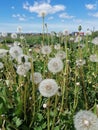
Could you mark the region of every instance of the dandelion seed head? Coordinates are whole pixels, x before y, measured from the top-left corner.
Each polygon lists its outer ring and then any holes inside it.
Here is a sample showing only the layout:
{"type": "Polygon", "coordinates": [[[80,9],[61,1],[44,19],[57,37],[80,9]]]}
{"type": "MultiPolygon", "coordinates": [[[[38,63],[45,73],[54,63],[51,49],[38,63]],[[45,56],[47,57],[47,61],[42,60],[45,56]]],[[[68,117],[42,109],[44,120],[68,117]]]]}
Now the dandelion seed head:
{"type": "Polygon", "coordinates": [[[21,33],[22,31],[22,27],[20,26],[17,27],[17,32],[21,33]]]}
{"type": "Polygon", "coordinates": [[[7,37],[8,34],[6,32],[2,32],[1,35],[3,37],[7,37]]]}
{"type": "Polygon", "coordinates": [[[93,62],[98,62],[98,56],[96,54],[92,54],[90,57],[90,61],[93,62]]]}
{"type": "Polygon", "coordinates": [[[43,106],[43,108],[47,108],[47,104],[44,103],[43,106]]]}
{"type": "Polygon", "coordinates": [[[98,45],[98,37],[95,37],[92,41],[93,44],[98,45]]]}
{"type": "Polygon", "coordinates": [[[54,49],[56,50],[60,50],[61,47],[60,44],[56,44],[55,46],[54,44],[54,49]]]}
{"type": "Polygon", "coordinates": [[[4,49],[0,49],[0,58],[2,58],[7,54],[8,50],[4,49]]]}
{"type": "Polygon", "coordinates": [[[63,51],[58,51],[55,56],[56,57],[61,59],[62,60],[66,58],[66,53],[63,51]]]}
{"type": "Polygon", "coordinates": [[[18,46],[14,46],[10,48],[9,52],[12,57],[12,58],[17,59],[19,55],[20,56],[22,53],[23,55],[23,51],[22,48],[21,48],[18,46]]]}
{"type": "Polygon", "coordinates": [[[20,76],[25,76],[26,74],[30,69],[30,67],[31,67],[29,62],[25,62],[27,63],[22,64],[17,67],[17,74],[22,75],[20,76]]]}
{"type": "Polygon", "coordinates": [[[76,61],[76,65],[78,66],[82,66],[87,62],[83,59],[77,59],[76,61]]]}
{"type": "Polygon", "coordinates": [[[16,33],[12,33],[11,36],[12,39],[16,39],[17,38],[17,34],[16,33]]]}
{"type": "Polygon", "coordinates": [[[27,55],[23,54],[22,54],[18,56],[17,60],[19,64],[23,63],[24,62],[28,62],[29,57],[27,55]]]}
{"type": "MultiPolygon", "coordinates": [[[[42,81],[42,77],[41,73],[37,72],[34,72],[33,77],[34,75],[34,83],[37,84],[41,82],[42,81]]],[[[32,81],[32,76],[31,74],[30,80],[32,81]]]]}
{"type": "Polygon", "coordinates": [[[74,41],[76,43],[82,41],[82,37],[81,36],[77,36],[74,41]]]}
{"type": "Polygon", "coordinates": [[[42,96],[46,97],[50,97],[56,94],[58,90],[58,86],[55,80],[53,79],[44,79],[44,81],[43,79],[39,85],[39,90],[42,96]]]}
{"type": "Polygon", "coordinates": [[[51,47],[46,45],[47,46],[43,46],[41,49],[42,54],[46,55],[51,53],[52,49],[51,51],[51,47]]]}
{"type": "Polygon", "coordinates": [[[0,62],[0,69],[3,69],[4,66],[2,62],[0,62]]]}
{"type": "Polygon", "coordinates": [[[90,111],[84,110],[79,111],[75,116],[74,119],[74,123],[76,130],[98,130],[98,120],[96,115],[95,115],[90,111]]]}
{"type": "Polygon", "coordinates": [[[48,70],[53,73],[57,73],[61,71],[62,71],[63,67],[63,63],[61,59],[59,58],[52,58],[48,63],[48,70]]]}

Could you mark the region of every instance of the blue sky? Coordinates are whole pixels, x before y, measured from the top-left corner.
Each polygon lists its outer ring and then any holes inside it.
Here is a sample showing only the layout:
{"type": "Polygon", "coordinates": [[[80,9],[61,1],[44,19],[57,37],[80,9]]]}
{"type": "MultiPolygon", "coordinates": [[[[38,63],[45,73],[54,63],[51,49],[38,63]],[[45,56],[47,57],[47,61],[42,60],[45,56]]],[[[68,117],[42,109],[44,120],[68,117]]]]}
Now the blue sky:
{"type": "Polygon", "coordinates": [[[76,31],[78,30],[78,26],[81,25],[82,27],[82,31],[86,31],[89,27],[90,30],[96,29],[94,30],[98,30],[98,1],[96,0],[53,0],[10,0],[2,0],[0,3],[0,32],[15,32],[17,31],[17,27],[20,26],[22,27],[23,32],[42,32],[42,19],[41,15],[43,11],[46,14],[45,19],[45,23],[47,23],[49,32],[53,31],[58,32],[66,30],[70,31],[68,32],[76,31]]]}

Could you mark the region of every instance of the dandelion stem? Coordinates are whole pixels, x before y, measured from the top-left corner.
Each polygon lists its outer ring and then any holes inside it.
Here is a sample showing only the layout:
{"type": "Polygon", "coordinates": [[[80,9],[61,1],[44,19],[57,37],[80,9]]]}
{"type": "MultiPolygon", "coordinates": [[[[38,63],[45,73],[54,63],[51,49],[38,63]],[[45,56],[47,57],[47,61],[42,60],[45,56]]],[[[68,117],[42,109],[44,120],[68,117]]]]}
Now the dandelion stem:
{"type": "Polygon", "coordinates": [[[58,101],[57,94],[55,95],[55,99],[54,112],[54,116],[53,120],[52,129],[50,130],[54,130],[55,121],[57,112],[57,105],[58,101]]]}
{"type": "Polygon", "coordinates": [[[47,130],[50,130],[50,97],[48,100],[48,104],[47,113],[47,130]]]}
{"type": "Polygon", "coordinates": [[[26,101],[27,97],[27,86],[28,88],[27,82],[24,87],[24,119],[27,120],[26,109],[27,104],[26,106],[27,101],[26,103],[27,99],[26,101]]]}
{"type": "Polygon", "coordinates": [[[32,79],[32,94],[33,106],[32,113],[34,119],[35,113],[35,91],[34,78],[34,67],[32,57],[31,60],[31,67],[32,79]]]}

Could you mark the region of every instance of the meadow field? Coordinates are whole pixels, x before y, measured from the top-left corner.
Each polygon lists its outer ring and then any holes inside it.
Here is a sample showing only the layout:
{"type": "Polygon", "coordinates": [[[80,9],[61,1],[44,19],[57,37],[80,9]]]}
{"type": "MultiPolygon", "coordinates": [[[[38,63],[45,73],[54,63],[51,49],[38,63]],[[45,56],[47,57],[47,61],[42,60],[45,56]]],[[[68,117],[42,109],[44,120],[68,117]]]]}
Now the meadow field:
{"type": "Polygon", "coordinates": [[[89,29],[82,37],[80,34],[82,30],[78,28],[78,32],[77,35],[69,35],[68,31],[58,33],[54,32],[48,33],[48,32],[36,35],[32,34],[14,33],[9,34],[2,32],[0,36],[0,130],[98,130],[98,38],[97,33],[92,33],[89,29]]]}

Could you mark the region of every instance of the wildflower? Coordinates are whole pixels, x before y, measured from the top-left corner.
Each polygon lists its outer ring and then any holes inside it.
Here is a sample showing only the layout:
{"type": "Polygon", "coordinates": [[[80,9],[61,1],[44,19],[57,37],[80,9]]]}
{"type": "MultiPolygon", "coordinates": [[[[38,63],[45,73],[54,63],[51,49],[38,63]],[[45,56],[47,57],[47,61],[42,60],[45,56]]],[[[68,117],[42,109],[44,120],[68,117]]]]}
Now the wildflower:
{"type": "Polygon", "coordinates": [[[30,69],[30,63],[29,62],[25,62],[25,63],[18,66],[17,69],[17,74],[21,75],[22,76],[26,75],[26,74],[30,69]]]}
{"type": "Polygon", "coordinates": [[[78,44],[76,48],[78,49],[79,48],[83,49],[85,46],[84,44],[79,44],[79,46],[78,44]]]}
{"type": "Polygon", "coordinates": [[[74,41],[75,43],[78,42],[82,41],[82,37],[81,36],[77,36],[74,41]]]}
{"type": "Polygon", "coordinates": [[[10,80],[5,80],[6,85],[9,86],[10,82],[10,80]]]}
{"type": "Polygon", "coordinates": [[[22,45],[21,44],[21,43],[17,41],[14,41],[13,45],[16,46],[22,45]]]}
{"type": "Polygon", "coordinates": [[[56,57],[61,59],[62,60],[66,58],[66,53],[63,51],[58,51],[56,55],[55,54],[56,57]]]}
{"type": "Polygon", "coordinates": [[[66,30],[64,30],[63,33],[63,35],[68,36],[69,34],[70,33],[66,30]]]}
{"type": "Polygon", "coordinates": [[[2,62],[0,62],[0,68],[1,70],[4,66],[2,62]]]}
{"type": "Polygon", "coordinates": [[[22,48],[21,48],[18,46],[14,46],[10,48],[9,52],[12,57],[12,58],[17,59],[19,55],[23,54],[22,48]]]}
{"type": "Polygon", "coordinates": [[[92,31],[88,30],[87,29],[86,35],[92,35],[92,31]]]}
{"type": "Polygon", "coordinates": [[[76,82],[76,86],[80,86],[80,82],[76,82]]]}
{"type": "MultiPolygon", "coordinates": [[[[34,76],[33,74],[34,78],[34,83],[37,84],[41,82],[42,81],[42,77],[41,73],[37,72],[34,72],[34,76]]],[[[32,81],[32,74],[30,78],[32,81]]]]}
{"type": "Polygon", "coordinates": [[[21,33],[22,31],[22,27],[20,26],[17,27],[17,32],[21,33]]]}
{"type": "Polygon", "coordinates": [[[8,50],[4,49],[0,49],[0,58],[2,58],[7,54],[8,50]]]}
{"type": "Polygon", "coordinates": [[[40,17],[44,18],[47,14],[47,12],[45,11],[40,11],[39,14],[40,17]]]}
{"type": "Polygon", "coordinates": [[[84,110],[82,110],[76,114],[74,118],[74,123],[76,130],[98,130],[98,120],[96,115],[95,115],[90,111],[84,110]]]}
{"type": "Polygon", "coordinates": [[[17,38],[17,34],[16,33],[12,33],[11,36],[11,38],[16,39],[17,38]]]}
{"type": "Polygon", "coordinates": [[[24,36],[20,36],[21,41],[22,40],[26,38],[24,36]]]}
{"type": "Polygon", "coordinates": [[[44,81],[43,79],[39,85],[39,90],[42,96],[46,97],[50,97],[56,94],[58,90],[58,86],[55,80],[53,79],[44,79],[44,81]]]}
{"type": "Polygon", "coordinates": [[[63,33],[61,32],[60,31],[57,35],[57,37],[59,37],[63,36],[63,33]]]}
{"type": "Polygon", "coordinates": [[[87,62],[83,59],[79,59],[77,60],[76,61],[76,65],[78,66],[82,66],[87,62]]]}
{"type": "Polygon", "coordinates": [[[60,96],[62,95],[62,91],[61,87],[58,87],[57,95],[60,96]]]}
{"type": "Polygon", "coordinates": [[[41,50],[42,54],[50,54],[52,50],[51,51],[51,47],[46,45],[47,46],[43,46],[41,50]]]}
{"type": "Polygon", "coordinates": [[[98,37],[95,37],[92,41],[93,44],[98,45],[98,37]]]}
{"type": "Polygon", "coordinates": [[[70,36],[69,41],[73,42],[75,40],[73,39],[75,38],[71,37],[70,36]]]}
{"type": "Polygon", "coordinates": [[[59,58],[52,58],[48,63],[48,68],[50,72],[55,73],[62,71],[63,67],[63,63],[61,59],[59,58]]]}
{"type": "Polygon", "coordinates": [[[56,44],[55,46],[54,44],[54,49],[56,50],[60,50],[60,46],[61,48],[60,44],[56,44]]]}
{"type": "Polygon", "coordinates": [[[2,37],[7,37],[8,34],[6,32],[2,32],[1,36],[2,34],[2,37]]]}
{"type": "Polygon", "coordinates": [[[47,108],[47,104],[44,103],[43,106],[43,108],[47,108]]]}
{"type": "Polygon", "coordinates": [[[95,54],[94,54],[90,56],[90,61],[93,62],[98,62],[98,56],[95,54]]]}
{"type": "Polygon", "coordinates": [[[23,54],[22,54],[18,56],[17,60],[19,64],[26,62],[28,62],[29,57],[27,55],[23,54]]]}
{"type": "Polygon", "coordinates": [[[51,31],[50,35],[52,36],[56,36],[56,32],[52,31],[51,31]]]}

